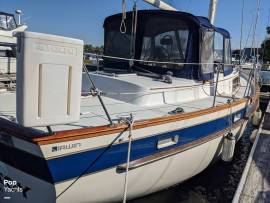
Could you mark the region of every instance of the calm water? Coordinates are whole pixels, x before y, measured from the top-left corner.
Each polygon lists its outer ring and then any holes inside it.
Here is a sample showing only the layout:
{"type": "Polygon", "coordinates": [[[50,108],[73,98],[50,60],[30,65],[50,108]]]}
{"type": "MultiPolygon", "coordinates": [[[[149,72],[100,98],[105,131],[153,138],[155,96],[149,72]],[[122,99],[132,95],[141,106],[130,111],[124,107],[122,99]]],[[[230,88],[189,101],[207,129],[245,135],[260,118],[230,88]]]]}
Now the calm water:
{"type": "MultiPolygon", "coordinates": [[[[242,138],[237,144],[235,154],[232,162],[228,163],[219,160],[210,166],[205,170],[201,173],[189,180],[181,184],[153,194],[145,197],[130,201],[130,203],[208,203],[206,202],[216,203],[231,202],[239,182],[252,145],[250,142],[249,138],[254,128],[250,122],[242,138]]],[[[265,109],[267,105],[262,105],[261,108],[265,109]]]]}

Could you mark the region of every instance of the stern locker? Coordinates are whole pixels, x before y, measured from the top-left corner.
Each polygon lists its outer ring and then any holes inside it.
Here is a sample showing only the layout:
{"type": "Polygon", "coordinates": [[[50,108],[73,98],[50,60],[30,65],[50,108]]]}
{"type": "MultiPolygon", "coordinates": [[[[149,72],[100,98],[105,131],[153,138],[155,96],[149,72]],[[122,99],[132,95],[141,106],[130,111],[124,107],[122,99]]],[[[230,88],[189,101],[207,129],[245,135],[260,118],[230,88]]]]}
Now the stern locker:
{"type": "Polygon", "coordinates": [[[40,33],[28,32],[18,33],[17,68],[18,66],[17,77],[17,119],[20,124],[26,127],[45,126],[75,122],[79,120],[80,110],[81,82],[82,74],[83,50],[83,41],[75,39],[40,33]]]}

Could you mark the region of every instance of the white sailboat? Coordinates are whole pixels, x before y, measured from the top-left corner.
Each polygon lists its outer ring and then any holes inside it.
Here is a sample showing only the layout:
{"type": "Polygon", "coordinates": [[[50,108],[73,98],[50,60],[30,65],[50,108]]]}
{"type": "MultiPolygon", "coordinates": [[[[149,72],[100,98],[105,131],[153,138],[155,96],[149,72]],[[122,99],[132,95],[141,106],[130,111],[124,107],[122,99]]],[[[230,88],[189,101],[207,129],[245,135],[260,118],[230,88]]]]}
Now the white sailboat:
{"type": "Polygon", "coordinates": [[[242,76],[238,68],[231,65],[230,36],[228,31],[213,26],[207,18],[177,11],[161,10],[146,10],[134,11],[107,17],[104,22],[105,34],[104,69],[97,72],[82,72],[83,50],[83,41],[40,33],[24,32],[18,35],[20,49],[17,53],[18,66],[17,79],[17,91],[0,94],[0,177],[6,182],[0,186],[5,192],[0,195],[9,198],[8,202],[115,202],[140,197],[182,182],[201,172],[212,162],[221,156],[224,161],[232,160],[235,143],[242,135],[248,121],[258,107],[259,97],[256,75],[242,76]],[[217,40],[214,35],[219,36],[223,44],[217,48],[223,54],[215,58],[214,51],[217,40]],[[9,187],[21,189],[21,192],[8,192],[9,187]],[[126,31],[119,29],[121,24],[126,31]]]}
{"type": "Polygon", "coordinates": [[[2,12],[0,12],[0,91],[2,86],[2,88],[5,88],[11,82],[16,80],[15,76],[16,74],[16,44],[17,38],[12,35],[17,32],[22,32],[27,29],[26,25],[17,24],[17,23],[13,14],[2,12]]]}

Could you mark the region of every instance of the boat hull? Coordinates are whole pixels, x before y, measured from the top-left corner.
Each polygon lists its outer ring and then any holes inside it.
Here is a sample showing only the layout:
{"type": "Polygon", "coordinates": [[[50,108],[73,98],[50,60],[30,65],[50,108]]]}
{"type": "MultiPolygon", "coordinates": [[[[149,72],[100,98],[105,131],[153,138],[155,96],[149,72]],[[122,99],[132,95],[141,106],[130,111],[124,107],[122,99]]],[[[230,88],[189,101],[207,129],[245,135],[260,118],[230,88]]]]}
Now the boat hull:
{"type": "MultiPolygon", "coordinates": [[[[128,192],[127,195],[129,200],[137,197],[144,196],[180,183],[194,176],[204,170],[212,161],[215,158],[219,155],[222,149],[222,141],[223,137],[222,136],[215,139],[180,153],[143,166],[130,171],[129,176],[128,192]]],[[[120,174],[116,174],[117,168],[113,168],[108,170],[88,176],[83,177],[76,186],[71,189],[66,194],[59,198],[59,202],[114,202],[121,201],[123,197],[124,187],[125,173],[120,174]],[[90,196],[85,197],[85,193],[90,196]],[[87,198],[91,197],[91,199],[87,198]],[[88,184],[93,183],[95,184],[88,184]]],[[[56,185],[56,191],[62,191],[75,180],[75,179],[62,183],[56,185]]],[[[239,127],[233,131],[240,136],[241,127],[239,127]]]]}
{"type": "MultiPolygon", "coordinates": [[[[128,129],[112,134],[88,137],[66,141],[46,141],[42,140],[38,143],[32,143],[7,134],[1,144],[2,152],[0,156],[1,179],[17,181],[15,187],[20,187],[23,191],[5,192],[8,185],[2,184],[3,195],[10,197],[10,202],[110,202],[120,201],[123,197],[125,176],[125,168],[127,153],[128,129]]],[[[223,137],[230,131],[239,139],[242,135],[248,121],[247,117],[255,110],[259,102],[252,103],[242,102],[232,108],[232,116],[229,108],[223,108],[219,111],[215,111],[186,119],[181,119],[174,122],[167,122],[134,129],[132,140],[130,168],[127,197],[131,199],[149,194],[182,182],[203,171],[213,160],[219,156],[222,150],[223,137]],[[163,147],[158,146],[159,142],[176,135],[180,136],[179,140],[174,144],[163,147]],[[228,118],[233,118],[231,126],[228,118]]]]}
{"type": "MultiPolygon", "coordinates": [[[[11,193],[7,192],[1,193],[5,196],[11,197],[10,202],[62,202],[66,203],[81,202],[115,202],[120,201],[123,197],[125,173],[117,173],[117,167],[112,168],[92,174],[89,174],[82,177],[71,187],[56,200],[56,194],[59,194],[77,179],[75,178],[55,184],[55,185],[39,179],[23,172],[0,161],[0,165],[6,170],[2,174],[2,178],[8,177],[12,180],[16,180],[22,187],[25,191],[25,195],[19,192],[15,192],[11,193]]],[[[222,142],[223,136],[220,136],[212,140],[191,148],[182,152],[159,160],[135,169],[129,172],[128,198],[131,199],[149,194],[182,182],[194,176],[204,170],[214,159],[220,155],[222,148],[222,142]]],[[[233,129],[233,133],[240,138],[247,122],[246,120],[243,124],[233,129]]]]}

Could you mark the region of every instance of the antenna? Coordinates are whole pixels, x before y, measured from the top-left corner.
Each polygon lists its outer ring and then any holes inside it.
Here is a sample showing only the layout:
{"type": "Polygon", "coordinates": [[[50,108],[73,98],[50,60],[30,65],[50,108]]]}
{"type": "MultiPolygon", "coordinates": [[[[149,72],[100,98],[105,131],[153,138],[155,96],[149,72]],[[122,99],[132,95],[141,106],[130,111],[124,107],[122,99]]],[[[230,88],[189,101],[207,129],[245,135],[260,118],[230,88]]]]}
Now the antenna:
{"type": "Polygon", "coordinates": [[[270,8],[268,14],[268,19],[266,27],[267,36],[268,34],[270,38],[270,8]]]}
{"type": "Polygon", "coordinates": [[[18,9],[14,12],[18,15],[18,25],[21,25],[21,18],[22,10],[18,9]]]}

